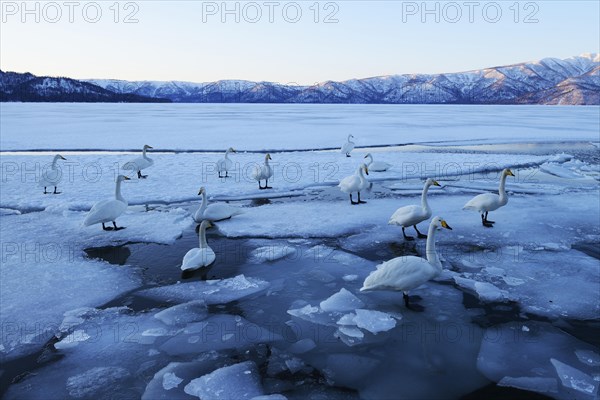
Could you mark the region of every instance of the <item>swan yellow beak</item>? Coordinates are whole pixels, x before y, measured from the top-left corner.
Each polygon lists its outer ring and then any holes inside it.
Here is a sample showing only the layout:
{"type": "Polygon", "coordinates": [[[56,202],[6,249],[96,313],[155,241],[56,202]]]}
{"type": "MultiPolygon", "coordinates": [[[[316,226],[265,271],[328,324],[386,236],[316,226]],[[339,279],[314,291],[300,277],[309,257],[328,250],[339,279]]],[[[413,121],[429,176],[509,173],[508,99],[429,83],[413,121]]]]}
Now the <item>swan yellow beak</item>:
{"type": "Polygon", "coordinates": [[[129,177],[125,176],[123,176],[124,180],[131,180],[129,177]]]}
{"type": "Polygon", "coordinates": [[[445,220],[441,220],[443,221],[440,221],[442,227],[447,229],[452,230],[452,229],[447,223],[445,220]]]}
{"type": "Polygon", "coordinates": [[[214,226],[211,222],[207,221],[206,228],[210,228],[214,226]]]}
{"type": "Polygon", "coordinates": [[[267,154],[267,159],[272,160],[271,156],[269,155],[271,154],[267,154]]]}
{"type": "Polygon", "coordinates": [[[60,159],[65,160],[67,159],[62,156],[58,156],[60,157],[60,159]]]}
{"type": "Polygon", "coordinates": [[[441,186],[438,182],[434,180],[432,184],[435,186],[441,186]]]}
{"type": "Polygon", "coordinates": [[[509,170],[511,169],[507,170],[507,175],[509,176],[513,176],[513,177],[515,176],[511,170],[509,170]]]}

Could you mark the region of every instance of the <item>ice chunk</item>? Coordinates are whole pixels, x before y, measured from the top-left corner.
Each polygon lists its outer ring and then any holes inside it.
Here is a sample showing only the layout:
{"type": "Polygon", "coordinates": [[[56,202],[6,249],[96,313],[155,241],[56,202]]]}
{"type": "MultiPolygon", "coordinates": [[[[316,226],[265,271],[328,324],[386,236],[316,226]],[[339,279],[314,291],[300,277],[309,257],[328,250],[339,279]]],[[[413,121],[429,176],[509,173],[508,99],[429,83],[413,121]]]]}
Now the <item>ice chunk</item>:
{"type": "Polygon", "coordinates": [[[352,282],[357,280],[358,279],[358,275],[354,274],[348,274],[350,275],[345,275],[341,278],[345,281],[348,282],[352,282]]]}
{"type": "Polygon", "coordinates": [[[244,348],[259,343],[266,343],[281,340],[281,336],[266,329],[254,324],[239,316],[219,314],[212,316],[205,320],[200,322],[190,324],[181,332],[175,336],[167,340],[159,349],[171,355],[198,354],[212,350],[244,348]]]}
{"type": "Polygon", "coordinates": [[[540,393],[556,393],[557,389],[558,381],[554,378],[532,377],[510,377],[506,376],[501,379],[498,383],[499,386],[507,386],[516,388],[524,390],[532,391],[540,393]]]}
{"type": "Polygon", "coordinates": [[[264,394],[260,381],[259,373],[256,364],[250,360],[242,363],[236,364],[218,369],[209,374],[193,380],[189,384],[185,386],[184,390],[188,395],[196,396],[202,400],[245,399],[250,399],[264,394]]]}
{"type": "Polygon", "coordinates": [[[250,252],[248,262],[254,264],[258,264],[263,263],[269,261],[273,261],[284,258],[288,257],[295,258],[295,256],[291,256],[296,253],[296,247],[288,245],[284,245],[282,246],[265,246],[259,247],[255,249],[250,252]]]}
{"type": "Polygon", "coordinates": [[[392,329],[396,326],[396,320],[388,314],[379,311],[362,309],[356,309],[356,316],[354,321],[358,327],[369,331],[374,334],[392,329]]]}
{"type": "Polygon", "coordinates": [[[353,326],[343,325],[338,328],[339,332],[349,337],[353,338],[360,339],[364,338],[364,334],[361,330],[353,326]]]}
{"type": "Polygon", "coordinates": [[[130,374],[126,369],[119,367],[97,367],[88,370],[78,375],[72,376],[67,379],[66,387],[68,392],[72,397],[79,398],[90,398],[88,397],[100,398],[99,394],[112,389],[112,386],[128,378],[130,374]]]}
{"type": "Polygon", "coordinates": [[[162,385],[165,390],[170,390],[176,388],[184,380],[176,376],[175,373],[170,372],[163,374],[163,381],[162,385]]]}
{"type": "Polygon", "coordinates": [[[203,300],[207,305],[228,303],[232,301],[238,300],[259,292],[267,288],[269,283],[260,279],[239,275],[235,277],[221,280],[197,281],[153,288],[141,291],[135,294],[145,297],[151,298],[157,300],[183,303],[198,300],[203,300]]]}
{"type": "Polygon", "coordinates": [[[343,315],[337,322],[338,325],[352,325],[356,326],[356,322],[355,320],[356,314],[354,313],[350,313],[343,315]]]}
{"type": "Polygon", "coordinates": [[[581,362],[590,366],[600,366],[600,354],[590,350],[576,350],[575,353],[577,357],[581,362]]]}
{"type": "Polygon", "coordinates": [[[64,338],[60,341],[54,344],[54,347],[59,350],[77,346],[81,342],[89,340],[92,337],[83,330],[76,330],[64,338]]]}
{"type": "Polygon", "coordinates": [[[579,370],[561,362],[551,357],[551,361],[564,387],[566,387],[591,396],[595,396],[598,390],[599,383],[587,374],[579,370]]]}
{"type": "Polygon", "coordinates": [[[315,348],[316,344],[313,340],[309,338],[305,338],[298,341],[292,344],[287,350],[288,351],[295,354],[302,354],[307,352],[315,348]]]}
{"type": "Polygon", "coordinates": [[[154,315],[154,317],[167,325],[184,325],[192,322],[196,322],[204,319],[209,315],[204,300],[196,300],[190,302],[174,306],[161,311],[154,315]]]}
{"type": "Polygon", "coordinates": [[[320,306],[323,311],[348,311],[363,307],[364,303],[360,299],[350,292],[343,287],[341,290],[320,303],[320,306]]]}
{"type": "Polygon", "coordinates": [[[494,285],[490,283],[486,282],[481,282],[457,276],[455,276],[454,280],[459,286],[476,295],[481,301],[486,302],[501,302],[507,299],[507,293],[494,285]]]}

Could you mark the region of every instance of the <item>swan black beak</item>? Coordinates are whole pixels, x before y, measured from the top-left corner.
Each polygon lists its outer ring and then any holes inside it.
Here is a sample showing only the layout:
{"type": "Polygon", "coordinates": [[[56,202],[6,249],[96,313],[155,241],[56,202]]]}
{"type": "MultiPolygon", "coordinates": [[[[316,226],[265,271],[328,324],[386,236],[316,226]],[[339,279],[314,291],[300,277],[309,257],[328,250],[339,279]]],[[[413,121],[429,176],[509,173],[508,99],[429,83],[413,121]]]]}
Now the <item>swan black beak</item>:
{"type": "Polygon", "coordinates": [[[433,185],[436,186],[440,186],[441,188],[441,186],[437,181],[433,181],[433,185]]]}
{"type": "Polygon", "coordinates": [[[513,176],[514,177],[515,176],[511,170],[508,170],[507,173],[508,176],[513,176]]]}
{"type": "Polygon", "coordinates": [[[441,223],[442,227],[443,227],[449,230],[453,230],[447,223],[445,220],[442,220],[441,223]]]}
{"type": "Polygon", "coordinates": [[[124,180],[131,180],[129,177],[125,176],[123,176],[124,180]]]}

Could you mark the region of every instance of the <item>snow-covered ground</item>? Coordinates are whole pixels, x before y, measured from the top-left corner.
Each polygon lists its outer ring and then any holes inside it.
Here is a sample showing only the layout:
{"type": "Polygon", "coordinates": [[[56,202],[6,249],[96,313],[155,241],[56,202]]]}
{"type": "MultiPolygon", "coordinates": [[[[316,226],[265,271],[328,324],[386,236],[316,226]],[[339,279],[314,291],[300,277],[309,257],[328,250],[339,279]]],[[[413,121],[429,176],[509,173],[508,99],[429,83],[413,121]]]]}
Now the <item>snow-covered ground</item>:
{"type": "MultiPolygon", "coordinates": [[[[368,150],[356,149],[348,159],[338,152],[315,150],[342,141],[357,116],[348,117],[344,107],[334,106],[327,112],[313,106],[253,107],[203,105],[194,110],[147,105],[147,116],[131,134],[113,129],[101,144],[100,129],[112,130],[99,106],[68,105],[2,105],[2,149],[60,148],[81,150],[62,152],[60,195],[43,194],[37,183],[51,162],[54,152],[1,152],[0,231],[1,242],[0,297],[1,313],[0,378],[7,386],[7,398],[192,398],[456,398],[496,384],[496,390],[530,390],[556,398],[594,399],[600,384],[599,316],[600,312],[600,231],[599,150],[589,142],[599,122],[588,119],[597,109],[522,108],[508,121],[502,108],[476,108],[466,107],[466,115],[447,107],[438,116],[428,108],[395,107],[403,116],[392,116],[386,107],[376,106],[363,128],[380,118],[383,127],[361,132],[361,145],[409,142],[401,135],[392,135],[393,118],[409,123],[412,112],[420,141],[464,140],[457,131],[464,129],[471,144],[523,142],[522,131],[531,142],[581,139],[565,154],[554,146],[538,144],[533,151],[493,145],[480,152],[460,147],[379,148],[371,150],[376,160],[391,163],[390,171],[369,173],[372,186],[362,197],[368,203],[354,207],[335,184],[354,172],[368,150]],[[215,129],[190,140],[189,149],[215,149],[233,145],[245,150],[288,147],[314,150],[272,153],[274,172],[270,190],[262,191],[250,177],[250,170],[265,157],[255,153],[231,154],[234,169],[226,180],[216,177],[217,153],[151,153],[156,165],[144,171],[148,179],[126,181],[121,189],[130,206],[117,223],[127,228],[114,233],[80,225],[94,202],[114,195],[114,177],[133,153],[86,151],[82,148],[111,149],[132,148],[147,143],[164,149],[187,148],[175,119],[208,131],[207,110],[232,112],[240,128],[246,115],[258,110],[255,125],[270,112],[272,125],[263,136],[241,130],[226,138],[225,130],[234,126],[210,116],[215,129]],[[423,310],[405,309],[401,293],[359,291],[366,276],[382,262],[401,255],[425,255],[424,241],[404,242],[400,228],[386,224],[397,207],[418,203],[425,177],[435,177],[442,186],[430,188],[429,201],[434,214],[443,216],[454,230],[439,232],[437,241],[444,268],[442,275],[410,293],[423,310]],[[191,275],[180,275],[180,259],[198,241],[191,216],[199,205],[198,189],[204,185],[211,201],[227,201],[245,212],[208,230],[208,241],[218,257],[214,265],[191,275]],[[506,180],[510,203],[489,215],[496,227],[484,229],[477,214],[461,208],[474,194],[497,190],[499,171],[509,166],[516,174],[506,180]],[[504,137],[475,130],[465,118],[475,118],[482,126],[500,121],[504,137]],[[88,136],[64,121],[64,113],[78,107],[88,136]],[[48,128],[47,134],[34,133],[34,122],[14,120],[29,106],[38,129],[48,128]],[[299,132],[309,119],[315,126],[310,135],[299,132]],[[55,122],[39,126],[42,116],[55,122]],[[277,125],[291,127],[275,133],[277,125]],[[56,130],[61,121],[69,129],[56,130]],[[174,135],[156,135],[171,129],[174,135]]],[[[127,104],[110,118],[132,121],[127,104]]]]}

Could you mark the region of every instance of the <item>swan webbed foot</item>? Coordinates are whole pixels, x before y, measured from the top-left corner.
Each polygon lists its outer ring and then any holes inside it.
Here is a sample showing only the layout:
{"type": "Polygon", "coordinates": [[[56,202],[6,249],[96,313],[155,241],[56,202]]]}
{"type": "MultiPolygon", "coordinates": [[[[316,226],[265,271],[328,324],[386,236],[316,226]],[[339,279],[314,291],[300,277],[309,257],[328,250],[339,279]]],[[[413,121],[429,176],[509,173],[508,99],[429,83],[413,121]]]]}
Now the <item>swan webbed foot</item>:
{"type": "Polygon", "coordinates": [[[496,221],[487,220],[486,218],[486,222],[491,223],[489,224],[494,224],[495,222],[496,221]]]}
{"type": "Polygon", "coordinates": [[[48,194],[47,190],[46,192],[46,187],[44,187],[44,191],[43,194],[48,194]]]}
{"type": "Polygon", "coordinates": [[[57,189],[57,187],[54,187],[54,190],[52,194],[53,194],[57,195],[55,194],[60,194],[63,192],[58,192],[57,189]]]}
{"type": "Polygon", "coordinates": [[[417,233],[418,236],[417,237],[421,239],[427,238],[427,235],[421,233],[418,229],[416,225],[413,225],[414,228],[417,233]]]}
{"type": "Polygon", "coordinates": [[[367,202],[360,199],[360,191],[358,194],[358,203],[361,204],[366,204],[367,202]]]}
{"type": "Polygon", "coordinates": [[[403,227],[402,226],[402,231],[404,239],[407,241],[413,241],[414,239],[415,238],[411,236],[407,236],[405,232],[405,228],[403,227]]]}
{"type": "Polygon", "coordinates": [[[353,205],[355,205],[359,204],[359,202],[355,202],[352,197],[352,194],[349,195],[350,199],[350,203],[353,205]]]}
{"type": "Polygon", "coordinates": [[[493,227],[493,223],[491,223],[488,221],[484,221],[486,220],[482,221],[483,226],[486,227],[491,228],[493,227]]]}
{"type": "Polygon", "coordinates": [[[113,221],[114,230],[117,231],[125,229],[125,227],[117,227],[116,222],[113,221]]]}
{"type": "Polygon", "coordinates": [[[267,186],[266,186],[262,189],[273,189],[273,187],[267,186]]]}
{"type": "Polygon", "coordinates": [[[347,153],[346,153],[346,157],[352,157],[347,153]]]}
{"type": "Polygon", "coordinates": [[[104,223],[102,223],[102,229],[105,231],[111,231],[115,228],[108,226],[110,227],[106,227],[104,223]]]}

